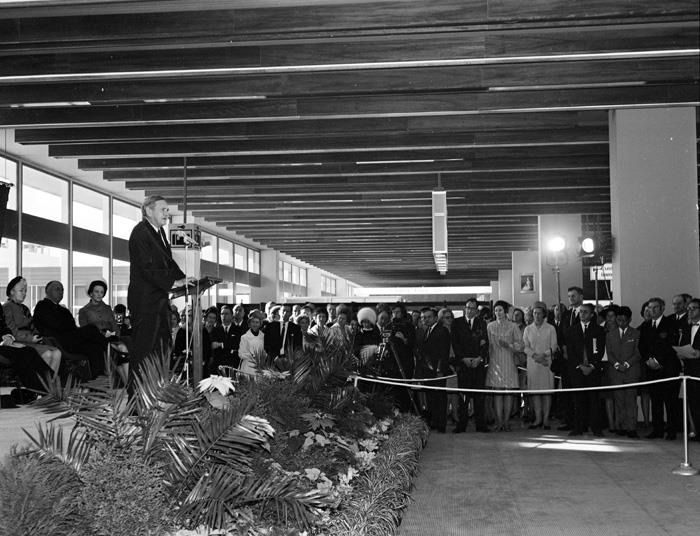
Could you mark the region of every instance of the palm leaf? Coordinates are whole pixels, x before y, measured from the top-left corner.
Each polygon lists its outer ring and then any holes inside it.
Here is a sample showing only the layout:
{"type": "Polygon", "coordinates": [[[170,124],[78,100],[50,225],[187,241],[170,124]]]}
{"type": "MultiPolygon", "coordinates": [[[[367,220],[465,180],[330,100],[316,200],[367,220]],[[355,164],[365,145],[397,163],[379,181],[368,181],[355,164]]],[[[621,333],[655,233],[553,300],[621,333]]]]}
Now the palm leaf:
{"type": "Polygon", "coordinates": [[[78,474],[89,458],[92,441],[75,425],[71,430],[67,444],[64,444],[63,431],[62,427],[53,423],[48,423],[43,426],[37,423],[37,433],[36,437],[23,428],[24,432],[36,447],[26,452],[35,453],[41,458],[48,458],[55,459],[72,467],[78,474]]]}

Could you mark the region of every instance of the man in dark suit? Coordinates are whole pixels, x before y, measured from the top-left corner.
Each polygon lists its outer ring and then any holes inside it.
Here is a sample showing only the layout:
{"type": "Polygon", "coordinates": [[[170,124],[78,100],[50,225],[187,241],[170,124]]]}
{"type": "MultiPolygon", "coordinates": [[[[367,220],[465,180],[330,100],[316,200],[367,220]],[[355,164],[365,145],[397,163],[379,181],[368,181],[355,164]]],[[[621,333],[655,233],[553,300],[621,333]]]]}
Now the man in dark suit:
{"type": "Polygon", "coordinates": [[[239,304],[234,307],[238,316],[234,317],[233,311],[230,306],[226,305],[222,306],[220,310],[221,320],[221,325],[215,327],[212,332],[211,336],[212,344],[212,374],[219,374],[218,369],[219,365],[230,366],[238,369],[240,362],[238,353],[241,337],[247,330],[247,324],[244,318],[244,308],[239,304]]]}
{"type": "MultiPolygon", "coordinates": [[[[478,303],[476,299],[472,298],[466,301],[465,316],[456,319],[453,323],[451,333],[452,346],[455,356],[451,363],[457,372],[458,380],[458,388],[485,389],[485,367],[488,361],[488,335],[485,321],[478,315],[478,303]]],[[[453,433],[465,432],[468,422],[468,400],[473,398],[476,432],[488,432],[485,413],[485,395],[481,393],[467,393],[459,395],[458,423],[453,433]]]]}
{"type": "Polygon", "coordinates": [[[132,349],[129,359],[129,394],[133,393],[135,376],[139,373],[142,361],[149,355],[158,352],[168,353],[171,339],[170,312],[167,292],[174,286],[184,285],[194,281],[192,278],[188,279],[173,260],[170,246],[162,226],[168,223],[169,209],[165,199],[159,196],[149,196],[144,201],[142,208],[143,220],[134,227],[129,239],[130,267],[130,281],[128,291],[128,305],[132,321],[132,349]]]}
{"type": "MultiPolygon", "coordinates": [[[[690,300],[687,306],[687,321],[682,330],[682,334],[680,346],[690,345],[692,349],[692,357],[682,358],[684,374],[688,376],[700,377],[700,299],[695,298],[690,300]]],[[[692,381],[687,381],[688,407],[691,416],[695,425],[696,432],[695,441],[700,440],[698,433],[700,429],[700,382],[692,381]]]]}
{"type": "MultiPolygon", "coordinates": [[[[641,375],[641,355],[639,351],[640,332],[629,325],[632,314],[630,307],[620,306],[617,313],[617,320],[618,328],[608,331],[606,339],[606,348],[609,364],[608,372],[611,385],[621,385],[639,382],[641,375]]],[[[617,423],[616,429],[626,433],[631,438],[639,438],[636,431],[637,419],[637,390],[633,388],[619,389],[613,392],[615,412],[617,423]]]]}
{"type": "MultiPolygon", "coordinates": [[[[416,373],[419,377],[434,378],[446,376],[449,372],[450,334],[446,328],[438,323],[437,312],[431,308],[424,308],[421,312],[421,317],[425,329],[422,339],[418,341],[418,352],[420,357],[416,373]]],[[[445,391],[428,390],[426,394],[430,424],[431,427],[442,433],[446,432],[447,405],[447,395],[445,391]]],[[[429,386],[446,387],[446,380],[429,382],[429,386]]]]}
{"type": "Polygon", "coordinates": [[[78,327],[70,310],[61,304],[65,292],[61,281],[50,281],[45,288],[45,298],[38,302],[34,309],[33,320],[35,327],[43,337],[53,338],[62,351],[84,356],[90,364],[90,371],[92,378],[102,375],[105,370],[105,360],[104,353],[107,349],[108,341],[95,325],[89,324],[85,326],[78,327]]]}
{"type": "MultiPolygon", "coordinates": [[[[571,387],[595,387],[601,385],[601,361],[604,354],[606,333],[595,321],[594,307],[590,304],[583,304],[578,307],[579,322],[570,327],[565,336],[565,356],[568,375],[571,381],[571,387]]],[[[603,437],[600,419],[599,394],[595,391],[574,392],[573,398],[574,406],[574,428],[568,435],[575,436],[582,435],[590,427],[595,436],[603,437]]]]}
{"type": "MultiPolygon", "coordinates": [[[[575,286],[567,288],[567,296],[569,303],[569,308],[563,311],[558,325],[554,324],[557,331],[557,336],[560,350],[565,347],[565,333],[580,321],[579,311],[584,299],[583,288],[575,286]]],[[[570,393],[562,393],[557,395],[557,401],[563,408],[564,425],[560,426],[557,430],[564,431],[571,431],[574,427],[574,396],[570,393]]],[[[564,366],[558,371],[561,378],[561,386],[565,389],[573,386],[568,367],[564,366]]]]}
{"type": "MultiPolygon", "coordinates": [[[[672,346],[678,343],[675,320],[671,317],[663,317],[665,301],[659,297],[650,299],[648,304],[652,317],[651,321],[642,325],[639,344],[642,361],[646,367],[648,380],[676,377],[681,373],[681,364],[672,346]]],[[[665,427],[666,439],[674,440],[680,425],[680,406],[678,398],[679,386],[677,381],[649,385],[649,389],[652,408],[652,431],[647,438],[660,438],[664,436],[664,407],[667,415],[667,422],[665,427]]]]}
{"type": "MultiPolygon", "coordinates": [[[[302,335],[300,327],[291,321],[291,316],[292,308],[288,305],[283,306],[277,306],[280,310],[280,321],[273,321],[268,324],[265,329],[264,342],[265,350],[269,358],[276,366],[282,370],[288,370],[289,360],[295,351],[302,348],[302,335]]],[[[276,308],[272,309],[273,317],[276,308]]]]}

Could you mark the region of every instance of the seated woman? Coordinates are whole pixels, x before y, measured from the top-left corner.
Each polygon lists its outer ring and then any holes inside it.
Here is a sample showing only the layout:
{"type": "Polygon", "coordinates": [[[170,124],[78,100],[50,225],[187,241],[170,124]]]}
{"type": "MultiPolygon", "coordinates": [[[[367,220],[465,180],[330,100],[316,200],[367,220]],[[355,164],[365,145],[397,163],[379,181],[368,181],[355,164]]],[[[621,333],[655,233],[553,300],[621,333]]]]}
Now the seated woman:
{"type": "Polygon", "coordinates": [[[49,378],[53,374],[50,368],[35,350],[15,341],[11,331],[5,322],[4,312],[4,307],[0,307],[0,361],[4,364],[8,364],[15,372],[19,378],[23,386],[34,391],[43,392],[44,388],[39,377],[49,378]]]}
{"type": "Polygon", "coordinates": [[[239,349],[239,356],[240,360],[239,371],[245,376],[254,376],[257,372],[257,363],[266,361],[267,357],[264,347],[264,334],[261,329],[264,314],[258,309],[249,312],[248,319],[249,330],[241,337],[239,349]]]}
{"type": "Polygon", "coordinates": [[[27,281],[21,276],[17,276],[9,282],[6,291],[8,299],[2,306],[4,312],[5,322],[16,342],[21,343],[34,349],[54,373],[58,373],[61,363],[61,351],[57,348],[48,344],[44,344],[42,338],[33,326],[31,313],[28,307],[23,304],[27,293],[27,281]]]}
{"type": "Polygon", "coordinates": [[[114,313],[109,305],[105,304],[103,299],[107,291],[107,284],[99,280],[95,280],[90,283],[87,293],[90,298],[89,302],[79,310],[78,317],[78,322],[80,327],[91,325],[95,326],[111,344],[112,349],[116,352],[117,360],[117,369],[121,378],[125,385],[128,378],[128,350],[126,344],[117,337],[118,327],[114,313]]]}

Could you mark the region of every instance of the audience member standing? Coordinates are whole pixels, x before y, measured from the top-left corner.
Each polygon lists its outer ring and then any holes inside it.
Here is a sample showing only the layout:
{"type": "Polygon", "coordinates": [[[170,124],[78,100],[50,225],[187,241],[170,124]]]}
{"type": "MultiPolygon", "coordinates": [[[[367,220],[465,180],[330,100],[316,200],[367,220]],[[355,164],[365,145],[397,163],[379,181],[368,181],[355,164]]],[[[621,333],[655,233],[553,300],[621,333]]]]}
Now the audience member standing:
{"type": "MultiPolygon", "coordinates": [[[[527,381],[528,389],[535,390],[548,390],[554,388],[554,376],[551,371],[552,357],[557,348],[557,335],[555,327],[545,322],[546,310],[542,305],[537,305],[532,310],[534,321],[524,329],[523,337],[524,351],[527,357],[527,381]]],[[[535,421],[529,428],[535,428],[542,426],[546,431],[550,429],[549,419],[551,406],[551,394],[531,395],[535,417],[535,421]]]]}
{"type": "MultiPolygon", "coordinates": [[[[464,316],[454,320],[451,333],[453,350],[455,355],[452,365],[456,370],[459,388],[472,389],[484,389],[489,351],[487,326],[485,321],[478,314],[478,300],[471,298],[466,303],[464,316]]],[[[481,393],[464,393],[459,395],[458,421],[454,433],[465,432],[468,424],[468,400],[473,399],[474,416],[476,431],[481,432],[489,432],[486,421],[485,404],[485,395],[481,393]]]]}
{"type": "MultiPolygon", "coordinates": [[[[601,362],[605,347],[605,331],[594,321],[595,317],[594,308],[591,304],[581,304],[578,309],[579,321],[570,328],[565,335],[565,355],[567,362],[568,375],[571,380],[572,387],[599,387],[601,382],[601,362]]],[[[602,430],[600,420],[600,412],[599,395],[597,391],[574,392],[574,428],[568,435],[575,436],[581,435],[590,428],[595,436],[602,437],[602,430]]]]}
{"type": "MultiPolygon", "coordinates": [[[[689,376],[700,377],[700,299],[695,298],[690,300],[687,306],[687,321],[683,328],[683,334],[680,342],[680,346],[690,345],[692,350],[692,356],[683,358],[684,373],[689,376]]],[[[700,382],[692,381],[687,381],[688,408],[694,424],[696,432],[695,441],[699,440],[700,424],[700,382]]]]}
{"type": "MultiPolygon", "coordinates": [[[[437,311],[431,308],[424,308],[421,312],[421,317],[425,328],[424,337],[418,344],[418,352],[420,356],[420,368],[417,364],[421,377],[430,378],[445,377],[449,372],[450,335],[447,329],[438,322],[437,311]]],[[[447,393],[443,391],[429,390],[426,394],[430,426],[442,434],[446,431],[447,393]]],[[[429,385],[437,387],[446,387],[446,380],[429,382],[429,385]]]]}
{"type": "MultiPolygon", "coordinates": [[[[518,389],[518,376],[515,361],[515,353],[522,351],[522,339],[519,328],[505,316],[509,307],[506,301],[497,301],[493,308],[496,319],[487,325],[487,330],[489,341],[489,366],[485,382],[486,386],[496,389],[518,389]]],[[[494,402],[496,429],[502,431],[510,431],[509,423],[512,407],[513,395],[501,395],[495,394],[494,402]]]]}
{"type": "MultiPolygon", "coordinates": [[[[672,346],[677,343],[676,336],[676,324],[673,318],[663,316],[665,303],[663,299],[657,297],[649,300],[649,306],[651,313],[651,321],[643,325],[640,335],[639,347],[643,362],[647,369],[647,379],[652,380],[666,378],[677,377],[681,370],[680,362],[672,346]]],[[[652,410],[652,431],[647,438],[662,438],[666,431],[666,439],[674,440],[680,425],[680,405],[678,399],[679,386],[677,381],[670,381],[649,386],[652,410]],[[664,425],[664,408],[667,416],[667,421],[664,425]]]]}

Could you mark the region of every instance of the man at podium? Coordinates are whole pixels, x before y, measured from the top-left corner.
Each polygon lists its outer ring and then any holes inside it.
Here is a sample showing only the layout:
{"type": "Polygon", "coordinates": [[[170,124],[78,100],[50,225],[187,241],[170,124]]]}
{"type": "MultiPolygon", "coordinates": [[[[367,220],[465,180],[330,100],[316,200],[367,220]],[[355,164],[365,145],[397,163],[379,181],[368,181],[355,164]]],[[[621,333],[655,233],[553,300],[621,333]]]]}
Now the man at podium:
{"type": "Polygon", "coordinates": [[[135,226],[129,238],[130,270],[130,281],[128,291],[128,307],[131,315],[132,331],[132,346],[130,357],[128,391],[131,396],[134,389],[134,379],[144,358],[149,355],[161,352],[169,353],[171,332],[168,292],[173,286],[183,286],[194,281],[194,277],[188,279],[172,258],[172,250],[162,226],[168,222],[169,206],[162,196],[148,196],[142,204],[142,221],[135,226]]]}

